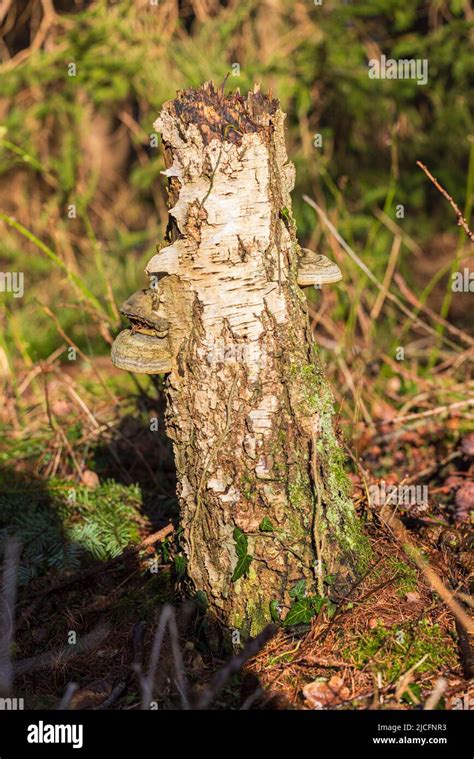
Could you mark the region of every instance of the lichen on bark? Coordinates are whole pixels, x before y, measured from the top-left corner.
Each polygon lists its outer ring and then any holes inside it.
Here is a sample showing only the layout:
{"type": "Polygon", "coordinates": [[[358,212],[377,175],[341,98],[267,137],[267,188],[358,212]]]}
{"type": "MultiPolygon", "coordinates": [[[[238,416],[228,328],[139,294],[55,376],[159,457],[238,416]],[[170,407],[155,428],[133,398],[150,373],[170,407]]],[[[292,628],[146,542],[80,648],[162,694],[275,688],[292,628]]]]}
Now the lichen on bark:
{"type": "Polygon", "coordinates": [[[342,453],[333,425],[333,400],[319,363],[308,322],[305,297],[296,283],[296,258],[299,248],[290,209],[295,170],[288,160],[284,142],[283,115],[276,101],[256,90],[244,97],[237,93],[226,95],[209,83],[198,89],[180,92],[176,99],[165,104],[154,127],[162,133],[170,192],[170,222],[166,244],[159,249],[158,260],[164,262],[159,279],[162,314],[170,324],[170,341],[175,359],[167,383],[167,430],[174,444],[184,545],[189,575],[197,589],[206,592],[211,610],[225,624],[255,635],[270,618],[270,602],[277,601],[284,610],[290,604],[289,591],[303,577],[309,589],[323,593],[325,575],[336,575],[340,591],[347,587],[367,559],[367,547],[349,495],[342,453]],[[233,581],[239,559],[246,572],[233,581]],[[235,528],[246,537],[236,546],[235,528]]]}

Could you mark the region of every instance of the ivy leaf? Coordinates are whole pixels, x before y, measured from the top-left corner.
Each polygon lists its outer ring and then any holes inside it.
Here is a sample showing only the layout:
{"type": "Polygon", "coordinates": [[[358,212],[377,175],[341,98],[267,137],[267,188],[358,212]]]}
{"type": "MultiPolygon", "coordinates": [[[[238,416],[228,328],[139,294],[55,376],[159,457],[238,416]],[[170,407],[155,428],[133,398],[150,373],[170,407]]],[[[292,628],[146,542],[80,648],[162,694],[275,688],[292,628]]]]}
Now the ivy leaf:
{"type": "Polygon", "coordinates": [[[248,540],[244,532],[239,528],[235,527],[233,531],[233,536],[235,543],[237,556],[240,558],[247,554],[248,540]]]}
{"type": "Polygon", "coordinates": [[[231,579],[234,582],[247,573],[253,557],[247,553],[248,546],[248,539],[244,532],[236,526],[233,531],[233,535],[237,556],[237,563],[231,579]]]}
{"type": "Polygon", "coordinates": [[[259,530],[265,532],[273,532],[274,528],[272,523],[270,519],[266,516],[262,519],[262,520],[259,526],[259,530]]]}
{"type": "Polygon", "coordinates": [[[246,574],[253,558],[254,557],[246,553],[239,557],[231,579],[232,579],[232,582],[236,582],[239,578],[246,574]]]}
{"type": "Polygon", "coordinates": [[[290,626],[310,622],[313,617],[319,612],[326,601],[326,598],[318,596],[308,596],[295,601],[290,608],[283,622],[284,626],[290,626]]]}
{"type": "Polygon", "coordinates": [[[272,620],[276,623],[280,623],[281,621],[278,601],[274,599],[270,602],[269,607],[270,613],[272,620]]]}
{"type": "Polygon", "coordinates": [[[290,626],[310,622],[315,613],[308,601],[308,599],[303,599],[293,603],[283,622],[284,626],[290,626]]]}
{"type": "Polygon", "coordinates": [[[177,581],[179,581],[184,577],[186,570],[186,558],[181,555],[176,555],[174,562],[174,567],[177,581]]]}
{"type": "Polygon", "coordinates": [[[306,579],[302,577],[289,592],[290,597],[297,600],[301,599],[305,596],[306,588],[306,579]]]}

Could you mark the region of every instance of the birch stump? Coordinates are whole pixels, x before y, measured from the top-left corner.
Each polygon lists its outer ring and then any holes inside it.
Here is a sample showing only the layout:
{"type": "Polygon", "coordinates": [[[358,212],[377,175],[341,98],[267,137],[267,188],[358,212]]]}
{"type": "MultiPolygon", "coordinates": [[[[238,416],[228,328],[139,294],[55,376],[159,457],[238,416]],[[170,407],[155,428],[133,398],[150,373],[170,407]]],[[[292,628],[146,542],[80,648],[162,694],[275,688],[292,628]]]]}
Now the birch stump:
{"type": "Polygon", "coordinates": [[[187,571],[197,590],[204,591],[211,609],[222,622],[247,634],[255,634],[277,613],[284,619],[294,599],[288,593],[304,579],[307,596],[327,594],[326,580],[343,593],[367,560],[368,550],[350,499],[342,452],[333,427],[333,400],[319,362],[309,326],[304,293],[295,282],[299,250],[289,197],[294,184],[294,166],[287,159],[283,128],[284,116],[277,101],[259,92],[226,95],[208,82],[198,90],[186,90],[164,105],[154,128],[162,134],[169,189],[170,220],[166,240],[146,268],[159,299],[158,314],[169,322],[169,345],[173,363],[167,382],[167,433],[173,441],[187,571]]]}

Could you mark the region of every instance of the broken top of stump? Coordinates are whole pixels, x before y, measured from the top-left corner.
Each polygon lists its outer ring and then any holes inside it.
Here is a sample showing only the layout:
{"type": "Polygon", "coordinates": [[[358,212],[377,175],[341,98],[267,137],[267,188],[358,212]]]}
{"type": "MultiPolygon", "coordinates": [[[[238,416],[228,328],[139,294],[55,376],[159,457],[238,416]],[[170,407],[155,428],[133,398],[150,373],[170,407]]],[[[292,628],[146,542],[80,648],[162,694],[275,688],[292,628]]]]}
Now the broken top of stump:
{"type": "Polygon", "coordinates": [[[194,125],[200,132],[204,145],[208,145],[213,139],[226,140],[235,144],[241,144],[243,135],[259,132],[272,127],[271,117],[279,110],[278,101],[269,95],[263,94],[257,86],[244,97],[238,91],[226,94],[223,86],[216,89],[213,82],[208,81],[199,88],[179,91],[175,99],[166,103],[163,108],[176,115],[184,126],[194,125]]]}

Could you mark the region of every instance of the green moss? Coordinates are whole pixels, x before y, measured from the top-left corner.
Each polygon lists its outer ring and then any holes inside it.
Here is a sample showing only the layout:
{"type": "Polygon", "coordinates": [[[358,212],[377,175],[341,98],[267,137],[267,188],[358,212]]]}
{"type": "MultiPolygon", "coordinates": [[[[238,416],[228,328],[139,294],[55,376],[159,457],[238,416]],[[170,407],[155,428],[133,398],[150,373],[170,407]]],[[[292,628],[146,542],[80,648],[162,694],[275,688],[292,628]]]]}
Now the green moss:
{"type": "Polygon", "coordinates": [[[268,624],[272,621],[269,609],[268,599],[266,600],[259,598],[254,603],[250,602],[248,606],[248,617],[250,620],[250,628],[249,632],[251,637],[254,637],[262,631],[265,627],[268,624]]]}
{"type": "Polygon", "coordinates": [[[255,567],[251,566],[247,577],[239,579],[235,585],[236,594],[241,595],[245,600],[245,610],[243,613],[239,611],[235,611],[230,622],[230,627],[239,630],[243,641],[249,636],[253,637],[261,632],[264,627],[272,621],[270,612],[269,603],[255,567]]]}
{"type": "Polygon", "coordinates": [[[315,351],[313,364],[296,363],[291,366],[291,376],[298,385],[300,396],[300,412],[310,415],[317,414],[318,424],[318,438],[316,446],[321,473],[322,498],[324,507],[324,519],[331,544],[337,543],[344,554],[349,555],[349,561],[359,573],[363,572],[370,560],[370,547],[367,539],[363,534],[362,527],[356,516],[350,496],[350,483],[345,470],[345,458],[334,429],[333,420],[334,411],[332,394],[320,367],[318,358],[315,351]]]}
{"type": "Polygon", "coordinates": [[[305,508],[312,501],[312,496],[308,476],[299,470],[297,470],[295,478],[288,483],[288,497],[291,504],[293,506],[297,509],[305,508]]]}
{"type": "Polygon", "coordinates": [[[250,474],[250,472],[246,472],[240,479],[240,489],[242,493],[247,500],[252,500],[255,493],[256,483],[256,477],[250,474]]]}
{"type": "Polygon", "coordinates": [[[290,375],[298,384],[298,388],[301,395],[301,412],[309,414],[316,412],[323,415],[327,414],[331,417],[333,413],[333,398],[323,374],[320,366],[316,350],[314,348],[314,362],[306,363],[303,361],[297,361],[290,366],[290,375]]]}
{"type": "Polygon", "coordinates": [[[394,557],[390,557],[387,563],[390,573],[395,573],[398,575],[397,586],[397,594],[403,596],[409,592],[416,591],[418,587],[418,577],[415,569],[404,562],[394,557]]]}
{"type": "Polygon", "coordinates": [[[310,526],[313,507],[313,497],[309,478],[305,470],[307,464],[300,463],[293,473],[289,475],[287,490],[288,499],[292,507],[288,516],[288,530],[290,537],[298,541],[307,537],[310,526]]]}
{"type": "Polygon", "coordinates": [[[435,671],[442,667],[454,666],[456,661],[456,654],[454,648],[446,645],[446,638],[438,625],[425,618],[414,626],[404,625],[388,628],[381,624],[359,639],[356,643],[353,639],[343,651],[343,655],[355,663],[358,667],[362,668],[368,665],[374,665],[381,673],[385,683],[396,681],[406,671],[426,657],[416,670],[417,673],[435,671]]]}

